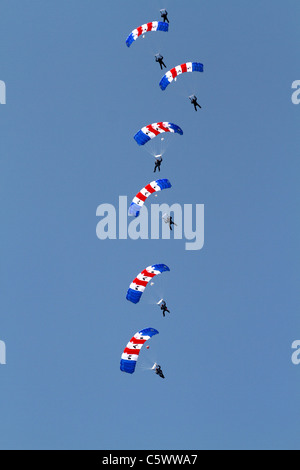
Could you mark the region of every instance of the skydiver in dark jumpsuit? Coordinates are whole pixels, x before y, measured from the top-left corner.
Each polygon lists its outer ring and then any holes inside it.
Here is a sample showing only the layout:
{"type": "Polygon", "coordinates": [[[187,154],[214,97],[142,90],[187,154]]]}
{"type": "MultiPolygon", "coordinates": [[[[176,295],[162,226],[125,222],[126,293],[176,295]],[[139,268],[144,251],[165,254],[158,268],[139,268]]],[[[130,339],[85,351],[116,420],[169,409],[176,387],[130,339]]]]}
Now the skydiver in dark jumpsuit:
{"type": "Polygon", "coordinates": [[[161,54],[157,54],[155,57],[155,61],[159,63],[161,68],[162,71],[163,69],[163,65],[166,69],[167,67],[164,62],[163,60],[163,56],[161,54]]]}
{"type": "Polygon", "coordinates": [[[160,173],[161,170],[160,169],[163,159],[161,158],[157,158],[155,164],[154,172],[155,174],[157,169],[158,169],[160,173]]]}
{"type": "Polygon", "coordinates": [[[165,317],[165,313],[167,312],[170,313],[170,311],[168,309],[165,301],[163,301],[161,305],[161,309],[163,313],[164,318],[165,317]]]}
{"type": "Polygon", "coordinates": [[[191,98],[190,96],[191,104],[193,104],[196,112],[197,112],[197,107],[201,108],[200,109],[202,108],[199,104],[197,100],[197,98],[194,94],[191,98]]]}
{"type": "Polygon", "coordinates": [[[173,220],[172,216],[170,216],[169,225],[171,232],[173,230],[172,227],[172,225],[176,225],[175,224],[173,220]]]}
{"type": "Polygon", "coordinates": [[[165,22],[170,23],[168,17],[168,12],[164,9],[160,11],[162,19],[164,20],[164,24],[165,22]]]}
{"type": "Polygon", "coordinates": [[[157,365],[155,371],[155,373],[161,377],[161,378],[165,378],[160,365],[157,365]]]}

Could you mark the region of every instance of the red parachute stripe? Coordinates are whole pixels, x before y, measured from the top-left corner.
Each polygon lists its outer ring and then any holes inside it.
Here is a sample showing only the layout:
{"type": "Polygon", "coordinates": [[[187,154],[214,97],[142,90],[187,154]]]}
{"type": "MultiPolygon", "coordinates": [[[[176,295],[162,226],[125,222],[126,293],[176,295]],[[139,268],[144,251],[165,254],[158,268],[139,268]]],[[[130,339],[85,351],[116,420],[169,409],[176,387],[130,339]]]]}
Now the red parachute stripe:
{"type": "Polygon", "coordinates": [[[156,274],[152,273],[151,273],[145,269],[146,270],[143,270],[141,274],[144,276],[146,276],[152,278],[156,276],[156,274]]]}
{"type": "Polygon", "coordinates": [[[143,281],[137,278],[132,282],[135,284],[140,286],[147,287],[148,282],[147,281],[143,281]]]}
{"type": "Polygon", "coordinates": [[[133,355],[139,355],[140,350],[138,349],[130,349],[126,347],[124,350],[125,355],[126,353],[130,355],[130,354],[133,355]]]}
{"type": "Polygon", "coordinates": [[[148,340],[142,339],[138,339],[134,337],[133,337],[130,342],[134,344],[143,344],[148,340]]]}
{"type": "Polygon", "coordinates": [[[147,200],[147,197],[142,194],[140,191],[136,196],[137,198],[144,202],[147,200]]]}
{"type": "Polygon", "coordinates": [[[187,71],[187,67],[186,63],[181,65],[182,71],[184,73],[188,72],[187,71]]]}
{"type": "Polygon", "coordinates": [[[145,185],[145,189],[151,194],[155,193],[156,191],[149,183],[146,187],[145,185]]]}
{"type": "Polygon", "coordinates": [[[157,123],[159,128],[165,132],[170,132],[170,129],[164,126],[162,122],[158,123],[157,123]]]}
{"type": "Polygon", "coordinates": [[[174,68],[170,70],[171,73],[174,79],[177,77],[177,73],[176,68],[174,68]]]}
{"type": "Polygon", "coordinates": [[[157,136],[161,133],[155,129],[152,125],[147,126],[147,128],[156,136],[157,136]]]}

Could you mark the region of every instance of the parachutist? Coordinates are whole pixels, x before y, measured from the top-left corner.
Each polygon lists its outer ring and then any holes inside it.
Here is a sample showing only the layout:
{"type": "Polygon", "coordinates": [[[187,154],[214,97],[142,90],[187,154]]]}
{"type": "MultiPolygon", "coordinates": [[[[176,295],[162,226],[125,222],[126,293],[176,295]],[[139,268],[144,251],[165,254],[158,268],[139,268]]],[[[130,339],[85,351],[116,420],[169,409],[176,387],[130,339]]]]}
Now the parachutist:
{"type": "Polygon", "coordinates": [[[160,309],[161,307],[162,313],[163,311],[163,315],[165,318],[165,314],[166,312],[170,313],[170,312],[167,307],[166,303],[163,299],[160,309]]]}
{"type": "Polygon", "coordinates": [[[160,365],[156,365],[155,372],[158,375],[162,378],[164,379],[165,377],[162,370],[160,365]]]}
{"type": "Polygon", "coordinates": [[[170,23],[168,17],[168,13],[166,9],[162,9],[161,11],[160,9],[161,16],[164,21],[164,24],[165,22],[170,23]]]}
{"type": "Polygon", "coordinates": [[[173,220],[172,216],[170,216],[169,221],[169,225],[171,232],[173,230],[172,227],[172,225],[176,225],[173,220]]]}
{"type": "Polygon", "coordinates": [[[166,69],[167,67],[164,62],[163,59],[164,59],[162,55],[160,54],[156,54],[155,57],[155,61],[159,63],[162,71],[163,69],[163,65],[166,69]]]}
{"type": "Polygon", "coordinates": [[[197,112],[197,108],[198,106],[201,110],[201,106],[199,105],[197,97],[194,95],[190,96],[189,98],[191,102],[192,105],[193,103],[196,112],[197,112]]]}
{"type": "Polygon", "coordinates": [[[158,169],[160,173],[161,170],[160,169],[163,159],[160,156],[158,159],[157,157],[155,164],[154,172],[155,174],[157,169],[158,169]]]}

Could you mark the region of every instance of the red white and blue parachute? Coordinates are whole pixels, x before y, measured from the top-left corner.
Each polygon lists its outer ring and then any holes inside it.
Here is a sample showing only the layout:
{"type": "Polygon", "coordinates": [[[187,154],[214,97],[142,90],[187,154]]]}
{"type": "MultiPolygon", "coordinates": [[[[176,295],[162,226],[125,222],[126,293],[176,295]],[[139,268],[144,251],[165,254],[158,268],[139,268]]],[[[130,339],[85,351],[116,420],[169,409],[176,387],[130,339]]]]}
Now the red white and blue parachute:
{"type": "Polygon", "coordinates": [[[154,21],[149,23],[148,23],[141,26],[133,30],[131,34],[128,37],[126,41],[127,46],[130,47],[132,44],[134,42],[142,35],[148,32],[155,32],[157,31],[168,32],[169,28],[169,27],[168,23],[154,21]]]}
{"type": "Polygon", "coordinates": [[[181,128],[175,124],[168,122],[158,122],[144,127],[139,131],[137,133],[134,137],[139,146],[145,145],[148,142],[153,139],[157,136],[163,133],[176,133],[183,136],[183,132],[181,128]]]}
{"type": "Polygon", "coordinates": [[[127,294],[126,299],[132,303],[136,304],[140,301],[141,297],[147,286],[150,281],[156,276],[164,272],[170,271],[169,267],[163,264],[158,264],[149,267],[145,269],[134,279],[129,288],[127,294]]]}
{"type": "Polygon", "coordinates": [[[138,332],[132,337],[130,341],[127,345],[121,357],[120,367],[121,371],[131,374],[133,374],[135,370],[136,364],[139,357],[140,352],[144,344],[151,338],[159,333],[158,331],[152,328],[147,328],[138,332]]]}
{"type": "Polygon", "coordinates": [[[146,186],[136,195],[131,204],[128,211],[128,215],[138,217],[140,213],[141,208],[149,196],[154,193],[166,189],[170,189],[172,186],[168,179],[160,179],[150,183],[146,186]]]}
{"type": "Polygon", "coordinates": [[[160,86],[163,91],[165,90],[170,83],[180,75],[187,72],[203,72],[204,68],[203,64],[195,62],[187,62],[176,67],[167,72],[160,82],[160,86]]]}

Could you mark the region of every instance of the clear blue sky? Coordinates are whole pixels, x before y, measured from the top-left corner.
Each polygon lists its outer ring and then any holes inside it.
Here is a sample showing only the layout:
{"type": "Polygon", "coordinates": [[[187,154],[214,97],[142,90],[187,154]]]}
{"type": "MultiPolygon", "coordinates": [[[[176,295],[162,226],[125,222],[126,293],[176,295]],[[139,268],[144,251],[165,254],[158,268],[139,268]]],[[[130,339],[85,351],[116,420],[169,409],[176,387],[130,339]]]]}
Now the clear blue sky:
{"type": "Polygon", "coordinates": [[[299,128],[300,108],[291,103],[291,83],[299,78],[299,1],[184,0],[141,0],[100,2],[95,0],[16,0],[9,2],[1,1],[0,79],[7,83],[7,104],[0,107],[1,268],[0,339],[7,343],[7,366],[0,366],[0,449],[227,449],[270,448],[299,449],[299,369],[291,364],[291,343],[300,337],[299,304],[299,128]],[[153,159],[132,140],[134,133],[145,124],[162,120],[174,122],[184,128],[184,137],[177,136],[165,157],[162,176],[170,179],[174,187],[161,199],[166,202],[205,204],[205,248],[198,252],[186,252],[182,241],[101,241],[96,238],[96,207],[103,203],[117,204],[119,195],[131,197],[153,178],[153,159]],[[171,269],[161,280],[172,314],[164,320],[147,293],[138,307],[125,301],[127,287],[139,270],[153,263],[166,263],[171,269]],[[138,330],[149,326],[159,329],[160,335],[153,339],[148,359],[159,359],[166,376],[165,382],[140,366],[132,377],[119,371],[120,355],[128,339],[138,330]],[[152,55],[160,50],[170,68],[187,60],[204,62],[205,73],[197,76],[195,91],[204,110],[195,114],[183,89],[184,76],[163,93],[157,86],[162,75],[152,55]],[[159,8],[168,8],[171,22],[170,33],[150,34],[127,50],[125,38],[136,26],[159,18],[159,8]]]}

